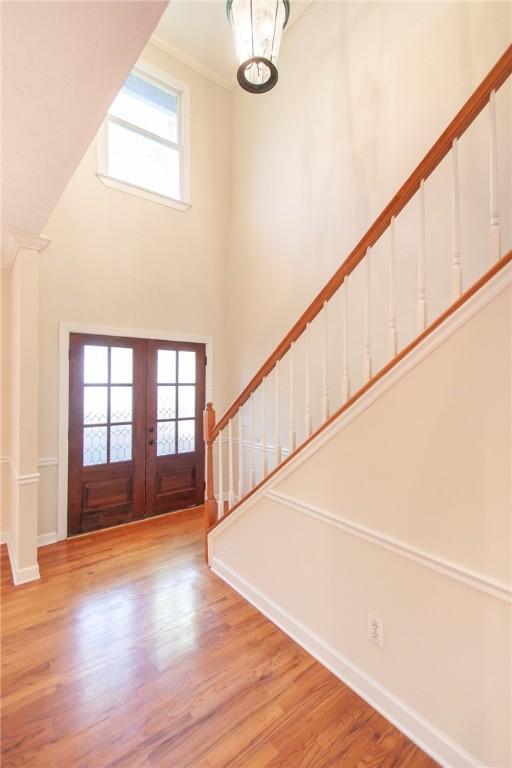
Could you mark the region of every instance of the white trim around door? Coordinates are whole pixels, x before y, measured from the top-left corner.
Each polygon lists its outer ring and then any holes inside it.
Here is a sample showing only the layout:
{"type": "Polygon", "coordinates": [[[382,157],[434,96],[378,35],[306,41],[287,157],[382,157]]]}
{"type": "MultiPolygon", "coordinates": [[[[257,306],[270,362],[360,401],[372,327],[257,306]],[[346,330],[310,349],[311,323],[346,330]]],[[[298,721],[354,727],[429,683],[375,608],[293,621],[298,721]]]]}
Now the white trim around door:
{"type": "Polygon", "coordinates": [[[127,327],[114,327],[80,323],[59,322],[59,445],[58,468],[58,520],[57,541],[67,539],[68,476],[68,440],[69,418],[69,349],[70,333],[76,333],[161,340],[166,341],[189,342],[205,344],[207,360],[206,377],[206,402],[213,402],[213,338],[209,336],[201,336],[165,331],[156,331],[148,329],[135,329],[127,327]]]}

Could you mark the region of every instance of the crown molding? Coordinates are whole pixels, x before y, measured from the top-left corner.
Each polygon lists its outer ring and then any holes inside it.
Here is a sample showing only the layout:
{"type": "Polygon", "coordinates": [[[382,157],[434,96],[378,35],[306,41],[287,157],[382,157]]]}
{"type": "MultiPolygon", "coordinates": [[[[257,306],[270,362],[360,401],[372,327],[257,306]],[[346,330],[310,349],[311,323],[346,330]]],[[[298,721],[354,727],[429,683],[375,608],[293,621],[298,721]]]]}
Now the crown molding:
{"type": "Polygon", "coordinates": [[[231,92],[236,85],[235,81],[225,77],[218,72],[212,69],[185,51],[177,47],[170,45],[160,37],[154,35],[149,39],[149,44],[169,55],[210,80],[227,91],[231,92]]]}
{"type": "Polygon", "coordinates": [[[25,232],[14,232],[9,235],[8,241],[2,261],[2,268],[6,270],[10,269],[15,260],[19,250],[24,249],[34,250],[41,254],[47,248],[52,239],[42,236],[37,236],[31,233],[25,232]]]}
{"type": "Polygon", "coordinates": [[[314,0],[307,0],[298,10],[296,9],[293,16],[289,21],[285,28],[284,33],[290,30],[298,20],[310,6],[314,0]]]}
{"type": "MultiPolygon", "coordinates": [[[[232,78],[227,78],[216,70],[213,69],[179,47],[171,45],[164,40],[158,35],[154,35],[149,39],[149,44],[169,55],[210,80],[221,87],[230,92],[234,90],[237,84],[234,74],[232,78]]],[[[284,33],[288,32],[309,7],[314,0],[307,0],[299,9],[295,11],[285,28],[284,33]]],[[[233,71],[235,73],[236,65],[233,71]]]]}

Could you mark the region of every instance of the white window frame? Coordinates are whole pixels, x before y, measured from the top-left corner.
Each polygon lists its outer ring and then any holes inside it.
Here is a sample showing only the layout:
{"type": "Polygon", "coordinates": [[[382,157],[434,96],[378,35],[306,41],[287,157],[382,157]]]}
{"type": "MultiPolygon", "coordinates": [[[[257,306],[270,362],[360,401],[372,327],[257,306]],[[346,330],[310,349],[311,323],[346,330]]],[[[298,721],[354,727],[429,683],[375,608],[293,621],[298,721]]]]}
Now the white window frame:
{"type": "Polygon", "coordinates": [[[107,115],[97,137],[97,177],[107,187],[170,207],[183,211],[191,208],[190,179],[190,91],[187,85],[175,79],[166,72],[145,62],[140,62],[133,68],[133,74],[148,80],[157,86],[170,91],[177,96],[178,106],[178,143],[164,139],[133,124],[113,116],[107,115]],[[180,161],[180,199],[171,198],[108,175],[108,146],[107,133],[109,120],[125,127],[139,134],[173,147],[179,151],[180,161]]]}

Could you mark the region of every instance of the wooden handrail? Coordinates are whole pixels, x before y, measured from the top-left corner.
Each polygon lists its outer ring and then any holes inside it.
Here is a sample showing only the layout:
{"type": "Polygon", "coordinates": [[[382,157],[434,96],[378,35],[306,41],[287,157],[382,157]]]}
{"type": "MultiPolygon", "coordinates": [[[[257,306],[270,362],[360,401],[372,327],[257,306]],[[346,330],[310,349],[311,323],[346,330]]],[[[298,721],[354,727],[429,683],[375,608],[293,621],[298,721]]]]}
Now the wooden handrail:
{"type": "Polygon", "coordinates": [[[510,250],[466,291],[393,358],[364,384],[302,443],[289,453],[287,457],[244,495],[224,516],[221,521],[217,518],[207,533],[215,528],[249,498],[253,496],[286,465],[288,464],[358,400],[381,379],[394,368],[440,326],[504,268],[512,262],[512,250],[510,250]]]}
{"type": "Polygon", "coordinates": [[[368,230],[346,259],[250,381],[239,396],[227,410],[212,430],[211,439],[213,441],[268,374],[273,370],[277,361],[285,355],[291,344],[299,338],[307,326],[321,311],[325,302],[329,300],[341,286],[346,278],[363,259],[368,248],[375,244],[390,225],[392,217],[396,217],[419,189],[422,180],[426,180],[433,172],[451,149],[453,141],[462,135],[486,105],[493,90],[498,90],[512,72],[512,45],[510,45],[438,139],[416,168],[368,230]]]}

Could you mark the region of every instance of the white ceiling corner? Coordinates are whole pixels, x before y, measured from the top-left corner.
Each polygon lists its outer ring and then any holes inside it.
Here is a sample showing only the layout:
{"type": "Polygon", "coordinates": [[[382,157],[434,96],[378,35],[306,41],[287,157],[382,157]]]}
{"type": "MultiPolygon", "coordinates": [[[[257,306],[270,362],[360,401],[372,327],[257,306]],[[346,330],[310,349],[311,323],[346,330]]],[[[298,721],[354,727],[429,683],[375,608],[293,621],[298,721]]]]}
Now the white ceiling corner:
{"type": "MultiPolygon", "coordinates": [[[[158,25],[150,41],[155,46],[228,90],[232,90],[236,83],[236,71],[238,66],[235,54],[232,31],[226,16],[226,0],[171,0],[158,25]]],[[[291,0],[290,19],[286,29],[291,28],[313,0],[291,0]]]]}
{"type": "MultiPolygon", "coordinates": [[[[169,42],[169,38],[155,33],[150,39],[150,44],[168,54],[172,57],[211,80],[218,85],[231,92],[236,83],[235,77],[227,77],[220,71],[211,67],[208,63],[197,58],[189,52],[169,42]]],[[[232,72],[236,72],[236,67],[232,72]]]]}

